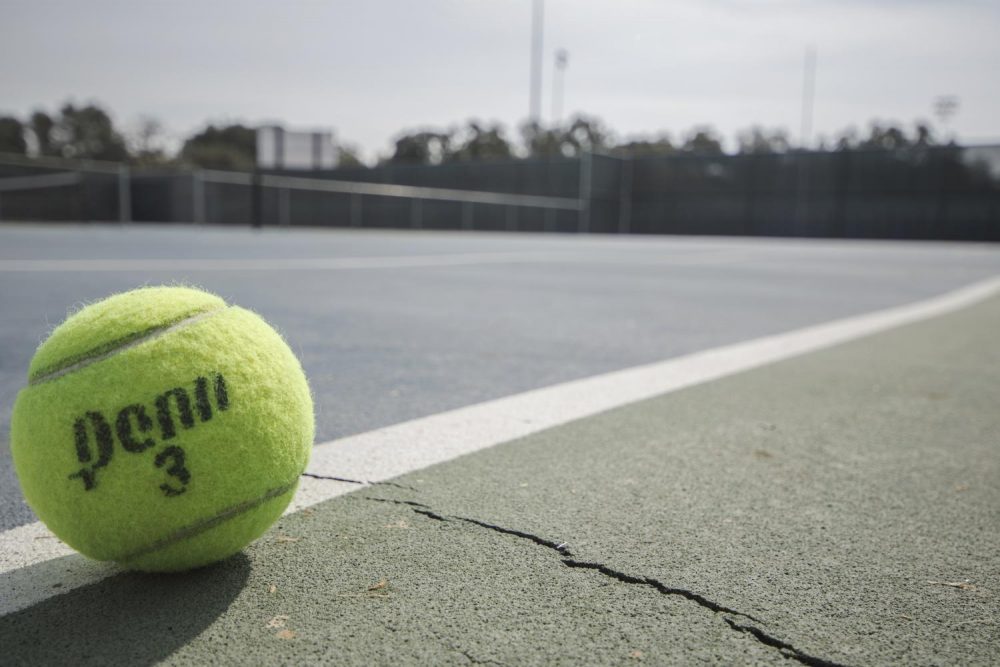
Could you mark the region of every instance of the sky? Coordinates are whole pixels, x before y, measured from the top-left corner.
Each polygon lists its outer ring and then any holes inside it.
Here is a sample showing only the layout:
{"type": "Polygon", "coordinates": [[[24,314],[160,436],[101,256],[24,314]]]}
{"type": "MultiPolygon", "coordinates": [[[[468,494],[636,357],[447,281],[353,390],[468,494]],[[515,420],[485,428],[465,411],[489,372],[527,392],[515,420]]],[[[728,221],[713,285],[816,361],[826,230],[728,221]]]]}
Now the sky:
{"type": "MultiPolygon", "coordinates": [[[[470,119],[502,122],[513,140],[529,109],[531,0],[328,0],[324,2],[244,0],[0,0],[0,113],[24,117],[37,108],[54,111],[65,101],[101,103],[125,130],[136,128],[142,116],[160,119],[173,143],[213,122],[280,123],[291,129],[332,129],[341,141],[357,146],[368,160],[391,152],[391,140],[404,130],[459,125],[470,119]]],[[[796,141],[800,134],[806,48],[817,52],[812,142],[851,126],[865,129],[873,119],[908,124],[923,120],[966,143],[1000,140],[1000,98],[996,69],[1000,62],[1000,2],[977,0],[549,0],[545,2],[542,121],[551,122],[555,50],[569,52],[564,81],[563,117],[580,112],[600,118],[620,140],[665,133],[676,140],[696,126],[711,125],[729,140],[748,127],[784,128],[796,141]],[[958,111],[945,126],[934,117],[934,99],[944,94],[959,98],[958,111]]]]}

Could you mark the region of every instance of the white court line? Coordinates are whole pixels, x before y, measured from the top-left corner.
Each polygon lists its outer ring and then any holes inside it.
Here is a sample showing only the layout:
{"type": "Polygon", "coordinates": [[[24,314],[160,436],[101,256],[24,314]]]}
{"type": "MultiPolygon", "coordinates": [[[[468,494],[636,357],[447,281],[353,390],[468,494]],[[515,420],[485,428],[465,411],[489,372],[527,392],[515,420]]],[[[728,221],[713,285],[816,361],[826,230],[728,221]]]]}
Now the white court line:
{"type": "Polygon", "coordinates": [[[191,270],[206,271],[333,270],[372,269],[469,265],[476,264],[550,261],[559,257],[558,253],[534,252],[508,252],[504,253],[465,253],[398,256],[346,257],[291,258],[132,258],[90,259],[0,259],[0,272],[74,272],[161,271],[191,270]]]}
{"type": "Polygon", "coordinates": [[[716,261],[736,256],[734,252],[718,250],[671,255],[651,259],[639,259],[623,255],[607,257],[561,252],[533,251],[440,254],[397,256],[299,258],[150,258],[84,259],[0,259],[0,272],[22,273],[55,272],[179,271],[316,271],[460,266],[498,264],[544,263],[559,262],[629,264],[641,263],[665,266],[716,261]]]}
{"type": "MultiPolygon", "coordinates": [[[[1000,276],[924,301],[682,356],[677,358],[572,381],[474,405],[317,445],[308,469],[309,473],[371,481],[382,481],[601,412],[870,335],[960,309],[1000,293],[1000,276]]],[[[73,588],[96,582],[116,571],[113,566],[99,565],[75,555],[37,522],[0,532],[0,615],[11,613],[73,588]]],[[[353,484],[304,478],[288,511],[296,511],[360,488],[353,484]]]]}

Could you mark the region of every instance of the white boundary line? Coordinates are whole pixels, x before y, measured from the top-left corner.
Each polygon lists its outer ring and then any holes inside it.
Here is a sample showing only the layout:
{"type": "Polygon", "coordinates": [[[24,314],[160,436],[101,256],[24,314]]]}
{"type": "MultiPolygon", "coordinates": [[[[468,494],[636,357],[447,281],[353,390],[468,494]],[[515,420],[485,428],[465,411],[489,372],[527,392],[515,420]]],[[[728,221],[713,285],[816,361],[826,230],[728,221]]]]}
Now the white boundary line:
{"type": "Polygon", "coordinates": [[[665,255],[658,258],[634,258],[629,256],[605,257],[569,252],[531,251],[485,252],[393,256],[292,258],[146,258],[74,259],[0,259],[0,273],[159,271],[320,271],[440,267],[563,262],[589,264],[639,264],[665,267],[726,261],[744,258],[744,253],[724,249],[720,250],[692,251],[684,254],[665,255]]]}
{"type": "MultiPolygon", "coordinates": [[[[1000,276],[924,301],[682,356],[677,358],[555,385],[316,445],[308,473],[369,481],[382,481],[598,413],[915,322],[952,312],[1000,293],[1000,276]]],[[[75,554],[36,522],[0,533],[0,615],[6,615],[72,589],[95,582],[117,571],[114,566],[95,563],[75,554]]],[[[357,489],[359,485],[304,477],[288,512],[297,511],[357,489]]]]}
{"type": "Polygon", "coordinates": [[[295,258],[203,258],[145,258],[79,259],[0,259],[0,272],[94,272],[176,270],[222,271],[325,270],[347,270],[471,265],[501,263],[545,262],[560,258],[558,253],[529,251],[522,252],[466,253],[390,256],[295,258]]]}
{"type": "MultiPolygon", "coordinates": [[[[994,277],[924,301],[682,356],[659,362],[572,381],[466,407],[326,443],[315,449],[308,473],[373,481],[386,480],[473,452],[595,414],[883,331],[957,310],[1000,293],[1000,277],[994,277]]],[[[304,478],[292,504],[294,511],[326,500],[326,481],[304,478]]]]}

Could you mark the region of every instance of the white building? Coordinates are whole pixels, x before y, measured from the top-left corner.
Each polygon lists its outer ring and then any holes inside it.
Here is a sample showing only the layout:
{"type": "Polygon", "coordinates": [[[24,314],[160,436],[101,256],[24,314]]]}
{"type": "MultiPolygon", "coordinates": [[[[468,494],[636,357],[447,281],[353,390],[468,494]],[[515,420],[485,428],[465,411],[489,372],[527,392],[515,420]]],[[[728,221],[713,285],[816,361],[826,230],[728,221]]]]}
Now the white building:
{"type": "Polygon", "coordinates": [[[328,169],[337,166],[338,155],[331,131],[299,131],[287,130],[280,125],[258,127],[256,137],[257,167],[264,169],[328,169]]]}

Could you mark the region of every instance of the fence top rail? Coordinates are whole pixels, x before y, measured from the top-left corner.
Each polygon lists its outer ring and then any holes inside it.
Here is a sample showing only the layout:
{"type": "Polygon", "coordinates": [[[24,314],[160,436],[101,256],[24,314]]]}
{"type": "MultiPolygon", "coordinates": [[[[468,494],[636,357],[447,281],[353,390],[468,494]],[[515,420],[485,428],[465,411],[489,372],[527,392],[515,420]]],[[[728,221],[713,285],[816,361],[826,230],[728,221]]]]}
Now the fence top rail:
{"type": "Polygon", "coordinates": [[[0,178],[0,192],[13,192],[73,185],[78,184],[81,180],[80,172],[72,171],[47,174],[0,178]]]}
{"type": "MultiPolygon", "coordinates": [[[[578,198],[516,194],[445,188],[364,182],[332,180],[326,179],[271,175],[259,175],[260,186],[266,187],[349,194],[480,204],[508,205],[537,208],[578,211],[583,206],[578,198]]],[[[249,185],[253,183],[254,176],[248,173],[205,170],[199,173],[205,181],[226,184],[249,185]]]]}
{"type": "Polygon", "coordinates": [[[25,156],[12,153],[0,152],[0,163],[10,165],[33,167],[56,168],[67,170],[102,173],[118,173],[125,163],[96,160],[84,160],[45,156],[25,156]]]}
{"type": "Polygon", "coordinates": [[[206,169],[192,171],[191,175],[206,182],[241,185],[253,185],[253,174],[250,172],[241,172],[206,169]]]}

